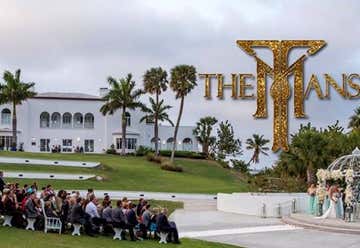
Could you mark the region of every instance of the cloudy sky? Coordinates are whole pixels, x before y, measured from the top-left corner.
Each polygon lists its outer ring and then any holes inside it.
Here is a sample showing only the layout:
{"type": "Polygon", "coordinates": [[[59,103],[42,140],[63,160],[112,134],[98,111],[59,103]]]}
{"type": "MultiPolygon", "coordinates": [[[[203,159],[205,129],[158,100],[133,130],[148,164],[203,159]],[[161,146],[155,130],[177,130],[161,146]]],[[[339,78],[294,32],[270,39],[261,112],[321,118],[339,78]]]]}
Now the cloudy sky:
{"type": "MultiPolygon", "coordinates": [[[[0,71],[22,69],[24,81],[35,81],[37,92],[54,91],[83,92],[98,95],[98,88],[106,86],[106,76],[122,77],[131,72],[141,88],[143,72],[148,68],[158,66],[168,69],[178,64],[193,64],[199,73],[210,72],[222,72],[229,78],[230,73],[239,72],[256,73],[255,61],[237,47],[235,41],[241,39],[325,39],[328,45],[317,55],[307,60],[305,66],[305,83],[309,80],[311,74],[329,73],[340,82],[341,73],[360,73],[360,29],[359,25],[360,1],[284,1],[213,1],[209,0],[190,1],[178,0],[137,1],[101,0],[53,1],[1,0],[0,5],[0,71]]],[[[234,126],[237,134],[243,141],[254,133],[262,134],[272,139],[272,110],[267,120],[254,120],[252,116],[256,107],[256,101],[231,100],[227,91],[225,101],[204,99],[204,81],[199,79],[199,85],[186,100],[184,116],[181,125],[192,125],[198,120],[199,116],[212,115],[221,120],[229,120],[234,126]]],[[[295,120],[290,110],[290,130],[295,131],[301,122],[311,121],[316,126],[326,126],[338,119],[345,127],[354,108],[360,104],[359,100],[343,100],[334,91],[330,100],[318,100],[314,93],[306,103],[307,120],[295,120]]],[[[164,96],[169,104],[174,106],[170,116],[175,119],[178,109],[178,104],[172,92],[168,91],[164,96]]],[[[259,167],[271,165],[277,155],[272,154],[266,158],[262,158],[259,167]]],[[[271,55],[264,51],[264,57],[271,61],[271,55]]],[[[250,153],[245,153],[244,159],[248,159],[250,153]]],[[[292,101],[289,106],[292,111],[292,101]]],[[[290,58],[295,59],[297,54],[290,58]]]]}

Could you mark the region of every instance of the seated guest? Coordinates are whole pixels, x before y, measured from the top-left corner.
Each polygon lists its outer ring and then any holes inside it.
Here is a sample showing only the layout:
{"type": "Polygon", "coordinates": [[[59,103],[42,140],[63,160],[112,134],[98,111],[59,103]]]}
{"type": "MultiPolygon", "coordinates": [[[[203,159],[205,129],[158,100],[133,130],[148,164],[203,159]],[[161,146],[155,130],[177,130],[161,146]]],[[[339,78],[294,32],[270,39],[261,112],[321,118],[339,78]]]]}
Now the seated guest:
{"type": "Polygon", "coordinates": [[[17,208],[16,206],[16,202],[14,198],[12,196],[13,193],[10,192],[12,192],[9,188],[5,188],[3,191],[2,201],[3,205],[3,209],[4,215],[6,215],[13,216],[17,208]]]}
{"type": "Polygon", "coordinates": [[[134,206],[131,201],[127,201],[127,198],[125,205],[123,201],[123,205],[124,207],[123,210],[124,215],[125,213],[126,223],[126,229],[128,229],[131,240],[132,241],[136,241],[135,235],[134,233],[134,229],[138,222],[137,221],[135,212],[133,208],[134,206]]]}
{"type": "Polygon", "coordinates": [[[97,209],[97,199],[94,194],[91,194],[88,199],[89,201],[86,206],[85,211],[90,216],[91,220],[92,223],[97,226],[101,226],[101,225],[106,223],[106,221],[102,218],[100,216],[97,209]]]}
{"type": "Polygon", "coordinates": [[[112,212],[111,201],[109,201],[104,204],[106,205],[103,205],[102,217],[107,223],[112,224],[113,220],[112,219],[112,212]]]}
{"type": "Polygon", "coordinates": [[[22,216],[22,212],[17,201],[17,198],[15,193],[16,189],[15,187],[10,187],[13,189],[11,190],[5,187],[2,201],[3,207],[3,214],[6,215],[12,216],[11,224],[16,227],[23,227],[24,223],[24,220],[22,216]]]}
{"type": "Polygon", "coordinates": [[[57,213],[52,207],[52,205],[50,201],[46,201],[44,205],[45,213],[47,217],[56,218],[58,218],[59,217],[57,213]]]}
{"type": "MultiPolygon", "coordinates": [[[[134,229],[139,223],[137,218],[135,210],[136,206],[131,202],[129,202],[128,205],[128,209],[126,213],[127,222],[130,235],[130,230],[134,229]]],[[[144,225],[139,225],[143,240],[144,239],[146,239],[147,233],[146,228],[145,230],[144,225]]],[[[133,240],[134,240],[135,237],[134,236],[130,238],[133,240]]]]}
{"type": "Polygon", "coordinates": [[[28,218],[36,219],[37,226],[39,226],[39,222],[42,220],[41,215],[37,207],[36,200],[36,195],[34,191],[29,191],[29,196],[25,204],[25,216],[28,218]]]}
{"type": "Polygon", "coordinates": [[[148,230],[150,227],[151,221],[152,223],[151,216],[152,218],[152,213],[150,211],[150,204],[147,204],[144,208],[145,210],[142,215],[142,222],[146,229],[148,230]]]}
{"type": "Polygon", "coordinates": [[[68,224],[68,220],[70,213],[70,199],[71,199],[70,195],[66,195],[65,200],[63,202],[60,213],[60,219],[62,223],[62,233],[64,233],[67,222],[68,224]]]}
{"type": "Polygon", "coordinates": [[[142,211],[144,206],[146,205],[146,201],[142,198],[140,198],[137,206],[136,207],[136,212],[137,216],[141,216],[143,211],[142,211]]]}
{"type": "Polygon", "coordinates": [[[38,191],[38,187],[36,182],[34,182],[31,186],[30,188],[35,192],[38,191]]]}
{"type": "Polygon", "coordinates": [[[126,229],[126,218],[123,211],[122,206],[122,201],[120,200],[118,200],[116,204],[116,208],[112,209],[112,219],[113,223],[112,223],[114,228],[117,228],[126,229]]]}
{"type": "Polygon", "coordinates": [[[156,220],[157,227],[159,232],[164,232],[169,234],[168,238],[170,239],[168,240],[175,242],[173,243],[179,244],[180,242],[178,236],[178,232],[176,226],[177,225],[173,222],[169,222],[167,216],[167,210],[165,207],[157,217],[157,222],[156,220]]]}
{"type": "MultiPolygon", "coordinates": [[[[83,203],[84,203],[84,199],[80,197],[76,199],[76,203],[75,204],[72,208],[70,216],[70,222],[73,224],[79,224],[83,225],[85,233],[89,235],[90,236],[94,236],[94,234],[90,220],[90,216],[89,215],[85,213],[83,203]]],[[[75,199],[74,197],[73,201],[75,199]]]]}
{"type": "Polygon", "coordinates": [[[91,195],[94,195],[94,190],[92,189],[88,189],[87,196],[86,194],[86,199],[88,199],[89,200],[91,195]]]}
{"type": "Polygon", "coordinates": [[[102,217],[106,222],[106,224],[104,226],[104,233],[112,233],[112,225],[113,221],[112,216],[112,212],[111,201],[106,201],[102,207],[102,217]]]}

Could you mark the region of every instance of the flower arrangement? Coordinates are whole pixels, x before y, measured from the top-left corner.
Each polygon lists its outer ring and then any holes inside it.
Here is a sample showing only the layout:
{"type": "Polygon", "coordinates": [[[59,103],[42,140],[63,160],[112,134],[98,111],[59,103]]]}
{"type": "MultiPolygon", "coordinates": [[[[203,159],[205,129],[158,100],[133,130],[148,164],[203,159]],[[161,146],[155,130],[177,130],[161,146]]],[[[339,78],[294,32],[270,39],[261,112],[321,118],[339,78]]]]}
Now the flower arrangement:
{"type": "Polygon", "coordinates": [[[316,195],[317,197],[319,202],[323,203],[325,199],[327,191],[326,193],[326,189],[323,184],[319,184],[316,191],[316,195]]]}
{"type": "Polygon", "coordinates": [[[318,169],[317,173],[316,174],[317,177],[320,182],[325,182],[327,180],[331,179],[331,175],[330,171],[329,171],[325,169],[318,169]]]}
{"type": "Polygon", "coordinates": [[[354,197],[351,185],[347,185],[346,189],[345,190],[345,202],[347,206],[350,206],[352,203],[354,199],[354,197]]]}
{"type": "Polygon", "coordinates": [[[341,170],[335,170],[331,171],[331,179],[338,180],[343,178],[343,174],[342,174],[341,170]]]}
{"type": "Polygon", "coordinates": [[[345,172],[345,180],[347,184],[353,184],[354,180],[354,171],[351,169],[347,169],[345,172]]]}

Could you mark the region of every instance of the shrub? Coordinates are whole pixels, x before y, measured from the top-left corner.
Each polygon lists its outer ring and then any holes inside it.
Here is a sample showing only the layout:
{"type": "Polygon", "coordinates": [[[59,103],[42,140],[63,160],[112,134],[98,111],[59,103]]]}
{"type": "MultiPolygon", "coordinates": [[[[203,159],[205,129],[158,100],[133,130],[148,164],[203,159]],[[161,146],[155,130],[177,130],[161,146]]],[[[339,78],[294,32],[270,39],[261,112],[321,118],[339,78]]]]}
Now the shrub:
{"type": "Polygon", "coordinates": [[[228,163],[229,162],[227,162],[223,160],[218,159],[217,161],[219,165],[220,164],[223,168],[228,169],[230,169],[230,167],[228,163]]]}
{"type": "Polygon", "coordinates": [[[149,161],[153,161],[154,155],[154,153],[152,152],[148,152],[146,155],[146,159],[149,161]]]}
{"type": "Polygon", "coordinates": [[[152,149],[148,147],[144,146],[139,146],[136,151],[135,155],[138,156],[142,156],[146,155],[150,152],[152,152],[152,149]]]}
{"type": "Polygon", "coordinates": [[[159,156],[154,156],[156,155],[152,152],[148,152],[146,156],[146,159],[151,162],[159,163],[159,164],[164,160],[159,156]]]}
{"type": "Polygon", "coordinates": [[[166,159],[161,162],[161,169],[163,170],[175,172],[183,172],[183,168],[179,166],[177,166],[171,163],[171,161],[166,159]]]}
{"type": "Polygon", "coordinates": [[[116,154],[116,152],[114,144],[112,144],[109,149],[106,150],[106,153],[109,154],[116,154]]]}
{"type": "MultiPolygon", "coordinates": [[[[196,159],[206,159],[206,157],[207,157],[205,153],[202,153],[190,151],[175,151],[175,157],[189,158],[196,159]]],[[[172,151],[170,150],[160,150],[159,153],[162,156],[170,157],[172,151]]]]}
{"type": "Polygon", "coordinates": [[[229,161],[231,161],[233,168],[234,169],[239,171],[243,173],[247,173],[249,172],[249,168],[250,164],[245,162],[244,160],[240,160],[232,159],[229,161]]]}

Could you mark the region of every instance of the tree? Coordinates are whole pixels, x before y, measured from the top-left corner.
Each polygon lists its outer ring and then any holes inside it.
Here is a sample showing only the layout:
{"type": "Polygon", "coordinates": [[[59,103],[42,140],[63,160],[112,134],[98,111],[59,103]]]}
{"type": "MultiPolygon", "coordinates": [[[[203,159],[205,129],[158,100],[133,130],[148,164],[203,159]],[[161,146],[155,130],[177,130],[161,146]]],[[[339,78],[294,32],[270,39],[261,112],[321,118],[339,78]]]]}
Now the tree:
{"type": "Polygon", "coordinates": [[[230,162],[232,163],[233,169],[237,170],[243,173],[248,173],[249,171],[249,163],[247,163],[243,160],[231,159],[230,162]]]}
{"type": "Polygon", "coordinates": [[[125,156],[126,136],[126,126],[127,128],[126,112],[128,109],[133,110],[137,108],[141,108],[144,106],[138,99],[144,92],[139,89],[135,89],[135,81],[132,80],[132,74],[128,74],[126,78],[122,78],[117,80],[109,76],[107,80],[110,86],[110,90],[103,98],[105,101],[104,105],[100,108],[100,112],[104,115],[108,114],[113,115],[115,111],[121,109],[121,116],[122,138],[122,149],[121,154],[125,156]]]}
{"type": "Polygon", "coordinates": [[[173,142],[173,146],[171,156],[171,163],[174,163],[174,158],[177,141],[177,135],[183,110],[185,96],[187,96],[196,85],[197,87],[196,78],[196,67],[189,65],[178,65],[171,69],[171,78],[170,85],[171,89],[175,92],[176,99],[180,99],[180,107],[174,132],[173,142]]]}
{"type": "Polygon", "coordinates": [[[259,157],[261,153],[267,156],[269,155],[265,152],[269,150],[269,148],[265,146],[266,144],[270,142],[270,140],[264,138],[264,135],[253,134],[253,139],[249,138],[246,141],[247,146],[246,149],[249,150],[253,150],[253,154],[251,160],[250,158],[249,165],[251,162],[255,163],[259,163],[259,157]]]}
{"type": "MultiPolygon", "coordinates": [[[[155,94],[155,106],[159,106],[159,96],[162,92],[166,91],[168,83],[167,76],[167,72],[160,67],[156,67],[158,68],[152,68],[146,71],[144,75],[143,74],[144,90],[147,92],[151,94],[155,94]]],[[[158,144],[158,122],[160,119],[157,112],[154,112],[153,120],[154,122],[154,137],[156,141],[155,144],[155,154],[157,157],[159,153],[158,144]]]]}
{"type": "Polygon", "coordinates": [[[219,158],[223,159],[224,158],[228,155],[233,155],[231,156],[239,155],[242,153],[241,148],[241,141],[238,139],[236,139],[234,133],[232,125],[227,121],[225,122],[221,122],[218,129],[217,130],[217,135],[216,150],[219,158]]]}
{"type": "Polygon", "coordinates": [[[196,123],[196,127],[193,131],[194,136],[195,136],[198,141],[202,146],[202,152],[209,156],[209,147],[215,144],[216,140],[216,137],[211,135],[213,127],[218,121],[215,117],[207,116],[206,117],[200,118],[200,120],[196,123]]]}
{"type": "Polygon", "coordinates": [[[315,170],[319,168],[323,168],[327,167],[328,163],[329,155],[328,151],[329,139],[321,132],[314,127],[313,128],[309,122],[307,125],[301,125],[299,130],[297,134],[292,135],[292,139],[290,147],[290,151],[296,155],[298,159],[306,168],[306,174],[308,184],[315,182],[315,170]]]}
{"type": "Polygon", "coordinates": [[[4,71],[3,77],[5,84],[0,85],[0,104],[8,103],[12,103],[12,149],[15,150],[17,149],[17,117],[16,106],[22,104],[22,102],[30,98],[35,96],[36,94],[32,89],[35,84],[34,82],[26,83],[22,82],[20,78],[21,74],[21,70],[19,69],[15,71],[15,74],[13,74],[9,71],[4,71]]]}
{"type": "Polygon", "coordinates": [[[358,107],[354,110],[355,114],[350,117],[350,121],[348,127],[354,129],[360,129],[360,107],[358,107]]]}
{"type": "MultiPolygon", "coordinates": [[[[158,103],[156,103],[154,99],[151,97],[149,97],[149,101],[151,105],[150,109],[146,106],[143,106],[142,110],[145,114],[140,120],[140,122],[147,121],[154,121],[155,118],[159,119],[157,120],[162,122],[167,121],[171,126],[175,126],[171,120],[168,115],[166,111],[171,108],[172,108],[172,106],[166,105],[164,104],[164,100],[162,100],[158,103]]],[[[155,148],[158,141],[159,139],[155,136],[155,148]]]]}

